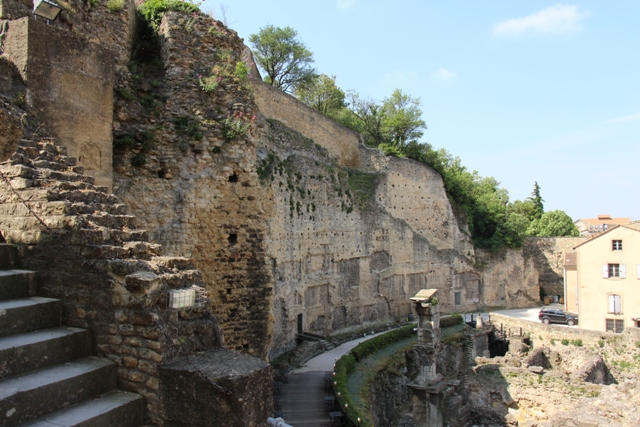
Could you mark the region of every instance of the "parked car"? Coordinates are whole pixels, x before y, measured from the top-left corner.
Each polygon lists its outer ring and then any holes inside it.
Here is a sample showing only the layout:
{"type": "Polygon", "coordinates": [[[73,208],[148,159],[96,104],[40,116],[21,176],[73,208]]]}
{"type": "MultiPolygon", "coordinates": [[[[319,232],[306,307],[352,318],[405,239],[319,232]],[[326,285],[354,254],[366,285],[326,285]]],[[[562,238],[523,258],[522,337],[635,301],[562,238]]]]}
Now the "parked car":
{"type": "Polygon", "coordinates": [[[551,308],[543,308],[539,313],[539,320],[546,324],[553,323],[562,323],[567,325],[572,326],[578,323],[578,314],[568,312],[564,310],[551,308]]]}

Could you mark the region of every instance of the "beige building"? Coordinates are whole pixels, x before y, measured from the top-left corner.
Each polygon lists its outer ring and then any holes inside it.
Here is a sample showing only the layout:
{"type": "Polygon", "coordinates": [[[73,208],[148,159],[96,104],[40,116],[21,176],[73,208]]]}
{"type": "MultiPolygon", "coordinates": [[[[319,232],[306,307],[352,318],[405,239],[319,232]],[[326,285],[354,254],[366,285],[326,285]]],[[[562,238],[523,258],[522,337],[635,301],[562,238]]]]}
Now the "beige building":
{"type": "Polygon", "coordinates": [[[565,253],[564,276],[564,300],[565,310],[574,313],[578,313],[578,300],[579,298],[577,282],[577,255],[575,252],[565,253]]]}
{"type": "Polygon", "coordinates": [[[606,231],[616,225],[623,225],[630,224],[631,222],[630,218],[613,218],[607,214],[597,215],[597,218],[588,218],[575,220],[574,223],[580,232],[580,236],[591,236],[606,231]]]}
{"type": "Polygon", "coordinates": [[[616,225],[575,247],[576,254],[568,254],[565,258],[565,309],[579,313],[579,325],[586,329],[616,332],[620,332],[629,327],[640,327],[640,224],[630,224],[628,225],[616,225]]]}

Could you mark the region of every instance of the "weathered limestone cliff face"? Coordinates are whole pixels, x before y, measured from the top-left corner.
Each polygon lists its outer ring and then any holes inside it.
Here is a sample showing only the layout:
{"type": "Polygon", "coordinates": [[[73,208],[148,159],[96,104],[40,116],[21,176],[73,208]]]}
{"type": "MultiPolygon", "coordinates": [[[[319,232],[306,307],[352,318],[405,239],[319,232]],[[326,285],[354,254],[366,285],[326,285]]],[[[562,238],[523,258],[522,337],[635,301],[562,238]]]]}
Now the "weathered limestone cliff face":
{"type": "Polygon", "coordinates": [[[533,238],[527,239],[524,249],[525,256],[532,258],[534,263],[535,268],[539,273],[539,285],[542,291],[546,295],[551,295],[564,296],[564,268],[565,254],[574,252],[573,248],[586,240],[588,237],[547,237],[533,238]]]}
{"type": "Polygon", "coordinates": [[[209,18],[170,13],[164,16],[160,31],[162,66],[152,75],[134,77],[127,85],[118,89],[121,95],[115,106],[115,191],[140,218],[154,242],[162,243],[172,255],[193,256],[214,299],[214,309],[224,328],[226,344],[232,348],[262,357],[276,355],[295,345],[295,333],[306,331],[324,335],[365,322],[389,322],[410,315],[407,296],[427,286],[440,289],[444,310],[460,311],[477,309],[477,305],[531,304],[539,294],[534,277],[523,282],[524,268],[512,268],[513,272],[497,284],[475,271],[475,252],[466,228],[459,225],[451,208],[439,174],[420,162],[386,156],[361,144],[359,136],[328,119],[292,97],[255,80],[250,89],[226,68],[243,60],[244,45],[234,32],[209,18]],[[258,116],[246,133],[230,139],[224,137],[225,121],[240,113],[245,117],[258,116]],[[202,81],[215,72],[221,77],[215,88],[205,90],[202,81]],[[506,300],[501,298],[512,283],[524,284],[506,300]]]}
{"type": "Polygon", "coordinates": [[[539,303],[539,273],[531,257],[525,257],[523,249],[511,249],[499,254],[492,254],[486,251],[477,251],[479,269],[481,269],[485,288],[484,301],[485,305],[515,308],[528,307],[539,303]]]}
{"type": "MultiPolygon", "coordinates": [[[[192,257],[208,289],[228,347],[261,357],[273,356],[295,345],[295,334],[304,330],[324,335],[356,324],[405,318],[410,312],[406,297],[425,287],[439,288],[444,310],[458,311],[476,309],[476,304],[521,306],[533,302],[538,294],[535,276],[522,259],[508,255],[504,261],[512,274],[505,276],[499,263],[484,272],[476,271],[475,251],[465,227],[459,225],[448,201],[439,174],[420,162],[386,156],[363,145],[358,136],[285,94],[257,82],[252,84],[235,73],[246,49],[235,33],[207,16],[166,13],[158,33],[159,45],[138,29],[136,45],[129,47],[135,28],[129,2],[125,10],[111,14],[78,5],[58,26],[70,30],[85,29],[87,39],[106,42],[75,49],[90,60],[87,70],[58,61],[62,100],[73,99],[73,89],[85,81],[100,112],[92,113],[101,136],[83,133],[87,141],[69,147],[97,178],[111,176],[111,135],[103,137],[105,123],[113,130],[113,188],[157,244],[162,244],[170,255],[192,257]],[[112,51],[113,67],[99,67],[109,56],[112,51]],[[106,25],[110,22],[124,37],[108,32],[106,25]],[[229,128],[235,125],[243,130],[230,137],[229,128]],[[113,100],[113,116],[102,111],[113,100]],[[90,163],[91,155],[101,161],[90,163]]],[[[20,20],[7,21],[17,29],[8,34],[16,40],[42,23],[25,23],[25,31],[19,31],[20,20]]],[[[68,117],[41,110],[51,121],[47,127],[59,130],[68,117]]],[[[5,0],[7,14],[14,18],[23,10],[12,0],[5,0]]],[[[37,60],[15,53],[17,64],[37,60]]],[[[68,46],[81,45],[81,38],[71,38],[68,46]]],[[[81,133],[72,127],[74,138],[81,133]]]]}
{"type": "MultiPolygon", "coordinates": [[[[479,291],[480,278],[472,271],[473,248],[468,236],[460,231],[445,194],[440,176],[430,168],[418,162],[385,156],[377,150],[360,147],[360,169],[341,168],[324,148],[278,122],[270,121],[268,140],[262,142],[260,173],[262,181],[274,203],[274,213],[268,222],[267,246],[275,281],[272,315],[275,323],[272,350],[275,354],[293,345],[295,334],[302,331],[324,334],[366,322],[385,321],[407,317],[411,313],[407,297],[428,286],[443,289],[442,304],[452,310],[454,303],[454,282],[462,288],[468,285],[479,291]]],[[[467,299],[459,307],[474,307],[467,299]]]]}

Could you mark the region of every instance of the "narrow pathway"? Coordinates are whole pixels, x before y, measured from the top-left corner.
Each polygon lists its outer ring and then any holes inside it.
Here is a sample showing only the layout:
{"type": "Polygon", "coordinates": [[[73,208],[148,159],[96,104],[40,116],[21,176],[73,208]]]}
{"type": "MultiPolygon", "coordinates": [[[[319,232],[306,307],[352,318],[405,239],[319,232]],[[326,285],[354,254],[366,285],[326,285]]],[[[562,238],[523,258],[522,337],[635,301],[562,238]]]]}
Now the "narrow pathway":
{"type": "Polygon", "coordinates": [[[367,336],[345,343],[338,347],[321,354],[311,359],[301,368],[291,371],[288,377],[288,382],[282,386],[280,401],[282,408],[282,418],[289,424],[295,427],[328,427],[330,423],[329,412],[325,410],[324,397],[331,393],[325,391],[325,384],[324,377],[327,372],[332,372],[335,360],[343,356],[358,344],[375,336],[376,335],[367,335],[367,336]]]}

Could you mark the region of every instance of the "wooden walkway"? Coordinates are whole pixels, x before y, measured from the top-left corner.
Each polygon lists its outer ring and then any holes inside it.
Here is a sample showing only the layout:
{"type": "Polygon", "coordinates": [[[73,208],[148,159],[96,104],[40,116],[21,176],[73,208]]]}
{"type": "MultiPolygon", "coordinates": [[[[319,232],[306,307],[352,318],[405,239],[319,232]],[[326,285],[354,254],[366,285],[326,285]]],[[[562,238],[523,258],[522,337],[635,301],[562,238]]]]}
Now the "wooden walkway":
{"type": "Polygon", "coordinates": [[[280,403],[282,407],[282,418],[289,424],[295,427],[328,427],[330,424],[330,419],[328,413],[325,409],[324,402],[325,393],[324,382],[325,371],[307,371],[309,372],[293,373],[289,374],[287,383],[283,384],[280,399],[280,403]]]}

